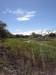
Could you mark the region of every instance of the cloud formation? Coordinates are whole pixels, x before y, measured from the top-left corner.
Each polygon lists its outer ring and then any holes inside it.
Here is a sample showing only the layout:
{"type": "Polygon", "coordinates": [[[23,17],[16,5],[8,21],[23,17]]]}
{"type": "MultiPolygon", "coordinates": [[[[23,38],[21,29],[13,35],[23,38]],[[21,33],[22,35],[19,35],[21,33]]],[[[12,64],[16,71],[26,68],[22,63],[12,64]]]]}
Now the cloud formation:
{"type": "Polygon", "coordinates": [[[34,17],[36,13],[36,11],[29,11],[19,10],[21,9],[13,10],[7,9],[4,11],[2,11],[2,14],[11,14],[16,16],[16,20],[21,21],[27,21],[32,19],[32,17],[34,17]]]}
{"type": "Polygon", "coordinates": [[[43,29],[33,30],[31,30],[23,32],[22,30],[16,29],[18,31],[12,33],[15,34],[20,34],[27,35],[31,35],[32,32],[35,32],[37,34],[42,34],[43,35],[48,34],[48,31],[49,31],[49,33],[53,32],[54,34],[56,31],[56,30],[52,30],[54,31],[50,30],[50,32],[49,30],[45,29],[41,30],[43,29]]]}
{"type": "Polygon", "coordinates": [[[17,20],[22,21],[26,21],[31,20],[32,17],[36,15],[34,14],[37,12],[33,11],[27,11],[29,12],[25,12],[22,16],[17,17],[17,20]]]}

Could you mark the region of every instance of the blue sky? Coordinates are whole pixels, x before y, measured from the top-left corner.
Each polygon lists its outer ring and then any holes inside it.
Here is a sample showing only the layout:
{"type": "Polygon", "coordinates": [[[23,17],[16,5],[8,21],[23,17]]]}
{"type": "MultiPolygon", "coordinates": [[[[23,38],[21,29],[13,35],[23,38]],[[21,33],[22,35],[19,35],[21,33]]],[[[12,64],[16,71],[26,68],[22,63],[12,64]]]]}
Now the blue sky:
{"type": "Polygon", "coordinates": [[[7,27],[9,31],[16,34],[16,33],[20,33],[21,35],[21,33],[28,34],[31,32],[35,32],[34,31],[38,33],[40,33],[42,31],[46,32],[44,31],[48,30],[52,30],[56,31],[56,0],[0,0],[0,20],[5,21],[3,22],[7,23],[8,26],[7,27]]]}

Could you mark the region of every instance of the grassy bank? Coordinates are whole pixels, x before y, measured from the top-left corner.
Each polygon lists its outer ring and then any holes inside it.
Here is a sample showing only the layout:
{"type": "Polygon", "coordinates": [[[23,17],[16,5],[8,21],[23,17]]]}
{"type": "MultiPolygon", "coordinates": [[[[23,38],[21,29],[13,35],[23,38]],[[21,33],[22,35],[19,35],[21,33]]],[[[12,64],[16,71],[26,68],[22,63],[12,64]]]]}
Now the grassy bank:
{"type": "Polygon", "coordinates": [[[7,39],[3,42],[0,42],[0,75],[2,71],[2,75],[4,73],[6,75],[33,75],[31,74],[36,75],[37,74],[38,75],[42,75],[43,72],[43,75],[55,75],[51,73],[55,73],[56,75],[56,40],[43,41],[39,41],[32,39],[27,39],[19,38],[21,39],[15,38],[9,38],[11,39],[7,39]]]}
{"type": "MultiPolygon", "coordinates": [[[[30,54],[35,57],[42,56],[44,56],[45,59],[45,57],[48,58],[56,58],[56,40],[43,41],[39,41],[30,39],[26,39],[20,38],[22,39],[15,38],[17,39],[13,38],[9,38],[11,39],[7,39],[4,43],[3,41],[3,45],[5,48],[9,48],[9,50],[15,54],[16,54],[18,50],[18,52],[21,51],[21,53],[26,54],[24,55],[28,55],[28,53],[32,53],[30,54]]],[[[1,42],[0,44],[1,46],[1,42]]]]}

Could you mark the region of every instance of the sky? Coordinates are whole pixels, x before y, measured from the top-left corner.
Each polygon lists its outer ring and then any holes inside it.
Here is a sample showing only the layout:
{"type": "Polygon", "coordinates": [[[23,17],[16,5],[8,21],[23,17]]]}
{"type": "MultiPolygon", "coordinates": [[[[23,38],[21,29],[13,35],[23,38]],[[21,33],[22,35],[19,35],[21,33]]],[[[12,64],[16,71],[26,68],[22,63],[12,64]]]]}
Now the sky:
{"type": "Polygon", "coordinates": [[[0,20],[6,23],[7,24],[7,28],[11,33],[16,34],[26,34],[26,35],[31,33],[32,32],[41,33],[41,32],[45,33],[47,31],[56,31],[56,0],[0,0],[0,20]]]}

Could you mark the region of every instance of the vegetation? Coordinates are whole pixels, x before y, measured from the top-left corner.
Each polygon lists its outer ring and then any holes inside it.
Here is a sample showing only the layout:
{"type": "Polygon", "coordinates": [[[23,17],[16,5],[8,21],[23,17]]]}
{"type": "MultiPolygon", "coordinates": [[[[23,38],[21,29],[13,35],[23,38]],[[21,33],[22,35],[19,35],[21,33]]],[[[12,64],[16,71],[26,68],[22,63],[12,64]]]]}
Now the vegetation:
{"type": "MultiPolygon", "coordinates": [[[[27,50],[29,50],[30,49],[30,52],[32,52],[33,51],[34,56],[40,55],[38,54],[39,52],[41,53],[42,52],[44,53],[44,55],[47,55],[49,59],[49,56],[51,56],[50,58],[52,58],[53,55],[55,56],[53,53],[56,53],[54,50],[56,50],[56,33],[51,33],[43,36],[42,35],[38,34],[35,33],[35,32],[32,32],[32,34],[28,36],[28,35],[18,35],[18,34],[17,35],[13,35],[6,29],[7,24],[1,21],[0,21],[0,39],[3,40],[5,39],[5,41],[3,42],[3,47],[6,47],[6,48],[9,47],[12,51],[15,51],[17,53],[17,49],[19,48],[21,50],[25,49],[27,53],[27,50]],[[48,41],[46,41],[46,38],[48,41]],[[49,52],[51,55],[49,55],[49,52]],[[5,38],[7,38],[6,40],[5,38]],[[40,50],[42,51],[40,52],[40,50]],[[50,52],[49,51],[50,51],[50,52]],[[52,55],[52,56],[51,56],[52,55]]],[[[0,47],[2,43],[0,42],[0,47]]],[[[27,55],[27,54],[26,54],[27,55]]],[[[54,57],[55,58],[55,57],[54,57]]]]}
{"type": "MultiPolygon", "coordinates": [[[[18,69],[19,67],[22,67],[22,68],[20,68],[21,72],[24,71],[25,73],[24,74],[26,73],[27,74],[28,71],[30,72],[31,71],[32,72],[33,70],[32,69],[34,69],[34,70],[37,68],[34,68],[34,67],[37,67],[38,68],[38,72],[39,70],[42,71],[42,70],[45,71],[45,70],[49,69],[49,66],[50,64],[55,64],[56,63],[56,33],[51,33],[43,36],[39,34],[37,34],[33,32],[32,34],[28,36],[28,35],[26,35],[24,36],[24,35],[18,35],[18,34],[16,35],[11,34],[10,32],[5,28],[6,27],[6,24],[2,22],[0,22],[0,72],[3,69],[4,70],[4,67],[6,67],[5,70],[7,70],[7,72],[8,72],[7,75],[8,75],[9,72],[8,71],[10,70],[13,70],[14,69],[14,71],[17,70],[18,73],[17,74],[14,74],[14,75],[17,75],[18,74],[19,75],[19,74],[22,75],[18,72],[18,69]],[[1,42],[1,40],[6,40],[1,42]],[[22,67],[22,64],[23,64],[23,67],[22,67]],[[13,69],[11,69],[11,66],[13,69]],[[22,68],[24,68],[24,70],[22,68]],[[7,70],[8,67],[8,70],[7,70]],[[26,70],[27,70],[27,73],[26,70]],[[20,62],[20,61],[22,61],[20,62]],[[23,63],[23,62],[25,62],[23,63]],[[21,64],[21,66],[20,65],[21,64]],[[31,65],[29,66],[29,65],[31,65]],[[37,65],[35,66],[35,65],[37,65]],[[31,70],[29,71],[29,70],[31,70]],[[3,43],[2,43],[3,42],[3,43]]],[[[10,75],[13,75],[13,74],[10,74],[10,75]]],[[[31,75],[31,73],[29,75],[31,75]]],[[[56,67],[54,66],[54,67],[56,67]]],[[[40,74],[40,75],[42,75],[40,74]]],[[[50,66],[51,67],[51,66],[50,66]]],[[[53,67],[52,67],[53,68],[53,67]]],[[[5,74],[6,74],[6,73],[5,74]]],[[[45,75],[45,74],[44,75],[45,75]]]]}
{"type": "MultiPolygon", "coordinates": [[[[41,53],[43,52],[45,56],[43,57],[47,56],[45,57],[52,58],[56,58],[56,40],[44,41],[40,41],[32,40],[30,39],[31,40],[27,39],[20,38],[22,39],[15,38],[17,39],[13,38],[9,38],[11,39],[7,39],[4,43],[3,41],[3,45],[5,48],[9,48],[11,52],[15,53],[19,53],[16,51],[20,50],[22,52],[24,50],[23,54],[26,50],[26,54],[24,55],[27,55],[28,50],[30,54],[31,53],[32,53],[33,50],[33,54],[32,57],[34,55],[36,57],[41,53]],[[39,54],[38,55],[38,53],[39,53],[39,54]]],[[[1,43],[0,45],[1,47],[1,43]]]]}

